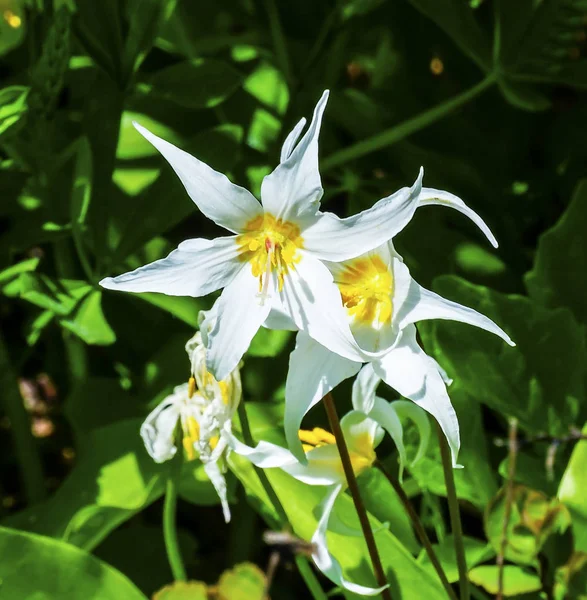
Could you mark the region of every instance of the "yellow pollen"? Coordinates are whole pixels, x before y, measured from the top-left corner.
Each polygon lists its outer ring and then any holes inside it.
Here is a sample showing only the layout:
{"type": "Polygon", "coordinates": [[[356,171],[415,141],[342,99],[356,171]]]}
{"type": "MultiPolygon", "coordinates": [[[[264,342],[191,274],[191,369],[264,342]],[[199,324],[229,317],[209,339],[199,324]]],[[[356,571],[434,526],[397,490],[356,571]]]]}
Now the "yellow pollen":
{"type": "Polygon", "coordinates": [[[188,398],[192,398],[195,392],[196,388],[196,383],[195,379],[192,375],[189,379],[188,384],[188,398]]]}
{"type": "Polygon", "coordinates": [[[182,423],[183,435],[184,433],[183,444],[186,454],[188,460],[194,460],[197,456],[194,445],[199,439],[200,428],[198,423],[194,417],[189,417],[182,423]]]}
{"type": "Polygon", "coordinates": [[[22,23],[22,19],[11,10],[8,9],[3,12],[3,17],[6,23],[11,27],[16,29],[20,27],[22,23]]]}
{"type": "Polygon", "coordinates": [[[277,219],[269,213],[265,213],[248,222],[246,226],[247,232],[237,236],[237,243],[239,247],[239,260],[251,262],[253,275],[259,279],[259,292],[262,299],[267,297],[269,275],[273,272],[277,274],[278,288],[282,292],[285,277],[289,271],[299,260],[298,250],[303,247],[303,239],[300,235],[300,228],[294,223],[277,219]]]}
{"type": "Polygon", "coordinates": [[[317,447],[329,444],[333,444],[337,443],[333,434],[321,428],[315,428],[311,431],[307,430],[299,430],[298,435],[300,440],[306,445],[312,447],[317,447]]]}
{"type": "Polygon", "coordinates": [[[392,296],[394,287],[393,276],[388,267],[380,257],[375,255],[351,260],[345,263],[343,270],[335,276],[335,281],[339,288],[343,303],[349,314],[356,321],[371,325],[377,328],[391,323],[393,308],[392,296]]]}

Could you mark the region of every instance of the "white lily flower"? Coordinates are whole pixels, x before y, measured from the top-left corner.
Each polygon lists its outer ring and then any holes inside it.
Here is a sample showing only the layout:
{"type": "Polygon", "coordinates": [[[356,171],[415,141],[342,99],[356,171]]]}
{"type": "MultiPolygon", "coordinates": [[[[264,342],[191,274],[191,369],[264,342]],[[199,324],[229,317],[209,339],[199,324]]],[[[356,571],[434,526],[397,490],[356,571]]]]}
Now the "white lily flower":
{"type": "Polygon", "coordinates": [[[306,119],[300,121],[286,139],[281,152],[280,163],[272,173],[263,179],[260,204],[249,191],[230,182],[226,176],[215,171],[199,160],[135,124],[138,131],[158,149],[179,176],[187,192],[203,214],[235,235],[213,239],[191,239],[183,242],[168,257],[114,278],[105,278],[99,283],[109,289],[133,292],[158,292],[170,295],[199,297],[224,288],[217,302],[217,321],[208,333],[208,367],[218,380],[224,379],[239,362],[254,335],[273,310],[286,315],[290,321],[328,349],[353,361],[366,361],[365,352],[359,348],[350,331],[339,292],[333,282],[333,276],[323,261],[343,261],[362,254],[386,241],[400,231],[411,218],[417,206],[426,203],[447,203],[460,210],[467,211],[460,200],[437,195],[425,200],[421,193],[422,171],[412,188],[403,188],[359,214],[342,219],[331,213],[323,213],[318,209],[323,192],[318,166],[318,137],[328,94],[326,90],[316,106],[311,124],[305,134],[299,139],[306,119]]]}
{"type": "MultiPolygon", "coordinates": [[[[337,263],[329,261],[328,266],[339,289],[353,335],[358,344],[371,355],[368,359],[375,374],[402,395],[430,413],[439,423],[450,445],[454,467],[456,463],[460,444],[458,421],[446,389],[447,375],[434,359],[426,355],[417,343],[414,322],[431,319],[446,319],[458,321],[479,327],[499,336],[510,345],[515,345],[508,335],[491,320],[474,310],[443,298],[437,294],[420,286],[411,276],[401,257],[389,241],[357,258],[337,263]]],[[[289,448],[303,461],[303,452],[296,435],[304,415],[341,381],[356,374],[364,361],[349,360],[348,356],[335,355],[303,332],[299,332],[296,347],[292,353],[286,386],[285,431],[289,448]]],[[[418,204],[423,205],[431,203],[430,195],[440,198],[442,202],[468,215],[482,230],[493,244],[495,239],[482,220],[458,199],[447,193],[424,188],[418,204]]]]}
{"type": "Polygon", "coordinates": [[[232,371],[227,379],[218,382],[206,368],[206,351],[199,332],[187,342],[186,347],[191,363],[192,376],[189,382],[175,387],[173,393],[165,398],[149,415],[141,427],[140,431],[148,453],[156,462],[161,463],[171,459],[177,452],[176,439],[176,427],[180,423],[183,447],[188,460],[198,459],[202,461],[204,469],[220,498],[226,523],[230,521],[230,510],[227,499],[227,490],[224,474],[226,470],[226,459],[231,451],[226,442],[226,438],[220,435],[222,430],[230,430],[233,416],[242,397],[239,369],[232,371]]]}
{"type": "MultiPolygon", "coordinates": [[[[357,594],[371,596],[379,593],[385,588],[372,588],[356,584],[345,579],[340,565],[328,549],[326,534],[336,499],[348,486],[335,438],[331,432],[315,427],[312,431],[300,430],[298,434],[303,446],[306,461],[302,463],[286,448],[261,440],[254,449],[242,443],[229,430],[224,434],[228,443],[235,453],[245,457],[260,468],[279,468],[301,482],[311,485],[328,486],[327,492],[318,508],[319,512],[317,528],[310,542],[314,549],[312,557],[318,569],[335,584],[357,594]]],[[[404,411],[401,402],[388,403],[379,399],[384,404],[378,412],[372,409],[372,415],[383,416],[380,422],[358,410],[352,410],[341,419],[341,428],[346,441],[354,474],[358,476],[371,467],[376,459],[375,449],[381,441],[384,430],[389,432],[402,456],[406,456],[403,440],[403,432],[399,418],[404,411]]],[[[421,443],[415,461],[422,456],[428,441],[429,423],[410,413],[420,430],[421,443]]],[[[353,394],[353,402],[358,406],[367,404],[366,398],[360,390],[353,394]]],[[[336,523],[336,531],[356,536],[357,531],[336,523]]],[[[380,404],[375,399],[373,404],[380,404]]]]}

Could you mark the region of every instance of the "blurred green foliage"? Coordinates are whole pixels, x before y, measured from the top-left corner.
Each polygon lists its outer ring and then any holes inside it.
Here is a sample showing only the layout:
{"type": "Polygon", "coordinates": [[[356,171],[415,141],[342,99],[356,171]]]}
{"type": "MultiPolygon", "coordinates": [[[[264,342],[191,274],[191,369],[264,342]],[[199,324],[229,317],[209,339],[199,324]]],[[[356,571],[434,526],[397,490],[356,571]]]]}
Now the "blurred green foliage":
{"type": "MultiPolygon", "coordinates": [[[[206,585],[233,585],[238,572],[221,573],[249,560],[264,568],[269,555],[261,540],[263,529],[280,525],[250,463],[233,456],[229,484],[234,520],[225,526],[215,493],[198,463],[184,464],[180,476],[179,539],[190,579],[206,582],[162,589],[172,580],[161,537],[161,499],[171,466],[155,464],[145,452],[137,430],[148,411],[189,374],[183,346],[197,325],[197,314],[215,300],[109,293],[96,286],[99,280],[163,257],[184,238],[215,235],[212,224],[198,214],[172,170],[132,126],[133,119],[259,194],[261,178],[275,166],[281,141],[301,116],[308,116],[324,88],[332,90],[319,144],[326,207],[342,215],[353,214],[412,181],[423,164],[426,185],[457,193],[487,221],[501,244],[496,253],[487,248],[473,227],[454,211],[424,208],[396,241],[417,281],[496,320],[518,344],[512,349],[482,331],[449,322],[426,324],[418,330],[425,346],[456,381],[449,390],[461,424],[463,469],[455,475],[464,518],[465,549],[477,598],[496,594],[507,461],[508,418],[519,421],[514,506],[503,589],[507,598],[587,598],[587,516],[586,443],[579,438],[587,416],[587,242],[587,64],[585,0],[330,0],[326,1],[228,0],[207,3],[179,0],[0,0],[0,425],[4,432],[0,440],[0,593],[11,599],[205,598],[206,585]]],[[[394,599],[446,597],[393,490],[377,473],[366,474],[360,482],[373,523],[390,523],[376,535],[394,599]]],[[[255,437],[282,442],[280,417],[292,334],[261,330],[244,360],[243,385],[255,437]]],[[[432,443],[425,459],[403,481],[419,511],[452,583],[457,580],[438,448],[432,443]]],[[[323,490],[302,485],[281,472],[267,473],[298,536],[310,539],[323,490]]],[[[333,531],[331,545],[347,574],[363,584],[373,583],[366,550],[358,539],[333,531]]],[[[310,596],[298,571],[278,569],[272,596],[284,600],[310,596]]],[[[337,519],[352,525],[356,519],[349,496],[343,495],[336,506],[337,519]]],[[[384,443],[379,458],[396,470],[396,452],[384,443]]],[[[341,405],[349,405],[348,383],[336,393],[341,405]]],[[[237,587],[260,584],[251,570],[237,587]]],[[[318,407],[308,420],[321,425],[326,419],[318,407]]]]}

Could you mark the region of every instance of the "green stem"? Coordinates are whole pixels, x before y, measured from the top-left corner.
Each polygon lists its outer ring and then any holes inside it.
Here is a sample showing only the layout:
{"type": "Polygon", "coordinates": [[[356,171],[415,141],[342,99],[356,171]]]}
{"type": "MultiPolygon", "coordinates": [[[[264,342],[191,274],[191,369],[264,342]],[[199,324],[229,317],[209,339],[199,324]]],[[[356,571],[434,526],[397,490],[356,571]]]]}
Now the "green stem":
{"type": "Polygon", "coordinates": [[[265,7],[268,15],[270,30],[277,60],[280,67],[283,73],[288,86],[292,86],[292,73],[287,51],[286,40],[281,25],[277,8],[274,0],[264,0],[265,7]]]}
{"type": "Polygon", "coordinates": [[[15,447],[15,451],[20,470],[24,490],[28,503],[32,504],[44,499],[46,495],[42,465],[36,446],[36,442],[32,434],[30,420],[23,403],[17,384],[17,378],[12,366],[8,350],[0,332],[0,388],[6,413],[10,421],[15,447]]]}
{"type": "Polygon", "coordinates": [[[321,171],[325,172],[330,169],[373,152],[382,148],[389,146],[430,125],[473,99],[495,83],[495,74],[490,74],[484,80],[460,94],[420,114],[369,138],[361,141],[349,147],[334,153],[321,162],[321,171]]]}
{"type": "Polygon", "coordinates": [[[164,502],[163,523],[163,527],[164,541],[168,559],[175,582],[176,581],[187,581],[186,573],[178,543],[176,521],[177,494],[175,478],[173,474],[168,477],[164,502]]]}
{"type": "MultiPolygon", "coordinates": [[[[323,401],[331,428],[336,441],[347,483],[354,503],[371,560],[376,578],[379,586],[383,587],[388,585],[386,577],[375,541],[373,532],[370,525],[366,509],[362,500],[354,472],[348,449],[340,423],[332,395],[333,394],[329,393],[324,396],[323,401]]],[[[390,591],[387,586],[381,593],[383,600],[392,600],[390,591]]]]}
{"type": "MultiPolygon", "coordinates": [[[[275,512],[282,527],[284,528],[289,526],[289,520],[286,512],[283,506],[271,484],[264,470],[255,465],[254,468],[264,490],[273,506],[275,512]]],[[[299,571],[314,599],[315,600],[325,600],[326,596],[322,590],[321,586],[314,572],[309,565],[308,560],[305,556],[297,555],[296,561],[299,571]]],[[[251,431],[244,401],[239,403],[238,412],[244,441],[248,446],[252,447],[256,444],[251,431]]]]}
{"type": "Polygon", "coordinates": [[[469,600],[470,594],[468,575],[468,571],[464,549],[462,525],[460,517],[460,511],[456,492],[451,455],[449,447],[441,428],[437,425],[437,431],[441,454],[449,511],[459,575],[460,600],[469,600]]]}
{"type": "Polygon", "coordinates": [[[400,483],[386,468],[383,463],[377,461],[376,465],[390,483],[398,496],[410,518],[413,526],[434,568],[435,569],[448,596],[452,600],[458,600],[456,595],[435,552],[428,536],[419,516],[402,487],[400,483]]]}

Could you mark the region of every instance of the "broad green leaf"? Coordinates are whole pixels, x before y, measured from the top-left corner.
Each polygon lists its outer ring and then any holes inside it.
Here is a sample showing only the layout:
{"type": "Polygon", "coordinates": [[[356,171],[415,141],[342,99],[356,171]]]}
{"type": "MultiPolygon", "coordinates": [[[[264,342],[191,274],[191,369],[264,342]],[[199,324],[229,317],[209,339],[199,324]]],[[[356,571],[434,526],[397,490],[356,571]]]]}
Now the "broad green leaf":
{"type": "Polygon", "coordinates": [[[136,296],[166,311],[189,325],[195,329],[198,327],[198,315],[200,310],[204,310],[206,307],[203,301],[199,299],[188,297],[169,296],[157,293],[141,293],[136,296]]]}
{"type": "Polygon", "coordinates": [[[281,353],[284,348],[291,337],[291,331],[271,330],[261,327],[253,339],[247,353],[252,356],[261,357],[274,357],[281,353]]]}
{"type": "Polygon", "coordinates": [[[587,262],[587,249],[584,242],[584,233],[587,228],[587,180],[582,180],[576,188],[569,206],[557,223],[540,237],[534,267],[525,277],[525,282],[531,297],[543,305],[551,308],[562,306],[570,308],[577,319],[587,325],[587,283],[584,276],[584,267],[587,262]]]}
{"type": "Polygon", "coordinates": [[[233,93],[241,84],[243,77],[239,72],[227,63],[214,59],[194,59],[181,62],[156,72],[149,79],[147,83],[142,86],[143,90],[153,95],[163,98],[190,109],[197,109],[214,107],[221,103],[233,93]]]}
{"type": "Polygon", "coordinates": [[[530,85],[514,81],[504,76],[498,79],[498,84],[505,98],[515,107],[532,112],[539,112],[547,110],[551,107],[552,103],[548,96],[542,93],[530,85]]]}
{"type": "Polygon", "coordinates": [[[180,143],[180,138],[173,130],[159,122],[148,116],[140,113],[128,111],[124,111],[121,118],[120,131],[116,152],[116,158],[124,160],[136,159],[152,156],[160,156],[155,147],[145,138],[139,133],[133,125],[133,121],[137,122],[153,133],[172,143],[176,144],[180,143]]]}
{"type": "Polygon", "coordinates": [[[272,65],[266,62],[262,62],[247,78],[243,87],[248,92],[262,104],[280,114],[284,113],[287,107],[289,100],[289,93],[288,88],[282,73],[272,65]]]}
{"type": "Polygon", "coordinates": [[[187,582],[176,582],[167,586],[166,586],[154,594],[153,600],[209,600],[208,591],[208,586],[204,583],[196,581],[189,581],[187,582]]]}
{"type": "MultiPolygon", "coordinates": [[[[504,576],[503,595],[507,597],[519,595],[541,590],[542,586],[540,578],[536,573],[524,570],[520,567],[513,565],[506,565],[504,568],[504,576]]],[[[474,584],[482,587],[491,594],[497,594],[498,590],[498,566],[490,565],[492,566],[482,566],[476,567],[469,572],[469,578],[474,584]]]]}
{"type": "Polygon", "coordinates": [[[492,319],[507,332],[517,345],[513,348],[508,346],[498,337],[468,325],[450,322],[435,322],[433,326],[435,332],[436,356],[462,389],[475,401],[484,403],[504,415],[516,416],[523,428],[534,433],[547,431],[553,435],[564,434],[579,418],[585,398],[585,377],[587,354],[583,332],[568,309],[549,310],[542,308],[527,298],[515,295],[505,295],[481,286],[472,285],[459,278],[448,276],[435,279],[434,288],[440,295],[477,310],[492,319]]]}
{"type": "MultiPolygon", "coordinates": [[[[454,537],[450,534],[439,544],[433,544],[434,551],[441,563],[449,582],[454,583],[458,581],[459,577],[458,566],[455,552],[454,537]]],[[[494,557],[496,552],[484,541],[466,536],[463,537],[463,544],[466,558],[467,566],[469,570],[477,565],[494,557]]],[[[421,550],[418,561],[428,569],[430,573],[434,573],[434,569],[425,550],[421,550]]]]}
{"type": "Polygon", "coordinates": [[[490,67],[490,46],[486,34],[480,27],[475,18],[474,12],[468,4],[460,0],[409,0],[417,9],[438,24],[452,39],[459,48],[484,70],[488,71],[490,67]]]}
{"type": "MultiPolygon", "coordinates": [[[[29,90],[29,87],[17,86],[11,86],[0,90],[0,137],[21,119],[27,109],[26,101],[29,90]]],[[[0,40],[3,38],[0,33],[0,40]]],[[[0,23],[3,21],[0,18],[0,23]]]]}
{"type": "MultiPolygon", "coordinates": [[[[587,442],[579,441],[573,451],[564,475],[561,480],[558,493],[558,497],[570,511],[572,519],[572,527],[575,540],[575,547],[577,551],[587,552],[587,502],[585,494],[587,483],[587,470],[585,466],[587,462],[587,442]]],[[[587,425],[583,429],[583,434],[587,434],[587,425]]]]}
{"type": "Polygon", "coordinates": [[[3,595],[13,599],[56,600],[119,600],[147,600],[145,596],[122,574],[86,552],[66,543],[41,536],[1,527],[0,532],[0,552],[3,558],[0,568],[0,577],[3,595]]]}
{"type": "Polygon", "coordinates": [[[266,581],[265,573],[257,566],[251,563],[242,563],[237,565],[232,569],[225,571],[220,578],[217,587],[217,600],[262,600],[266,597],[264,593],[266,581]]]}
{"type": "Polygon", "coordinates": [[[0,286],[5,286],[22,274],[27,272],[34,271],[39,263],[39,258],[30,258],[32,259],[27,259],[8,267],[0,272],[0,286]]]}
{"type": "Polygon", "coordinates": [[[89,294],[84,297],[76,308],[71,316],[60,321],[61,325],[71,331],[80,338],[87,344],[94,345],[108,345],[113,344],[116,340],[116,335],[108,323],[102,311],[102,292],[99,290],[92,290],[89,294]]]}
{"type": "MultiPolygon", "coordinates": [[[[181,498],[197,506],[213,506],[219,504],[220,500],[218,495],[205,472],[203,464],[196,459],[195,461],[186,462],[182,467],[182,472],[178,488],[178,493],[181,498]]],[[[235,479],[229,473],[227,477],[228,497],[229,503],[234,500],[235,479]]]]}

